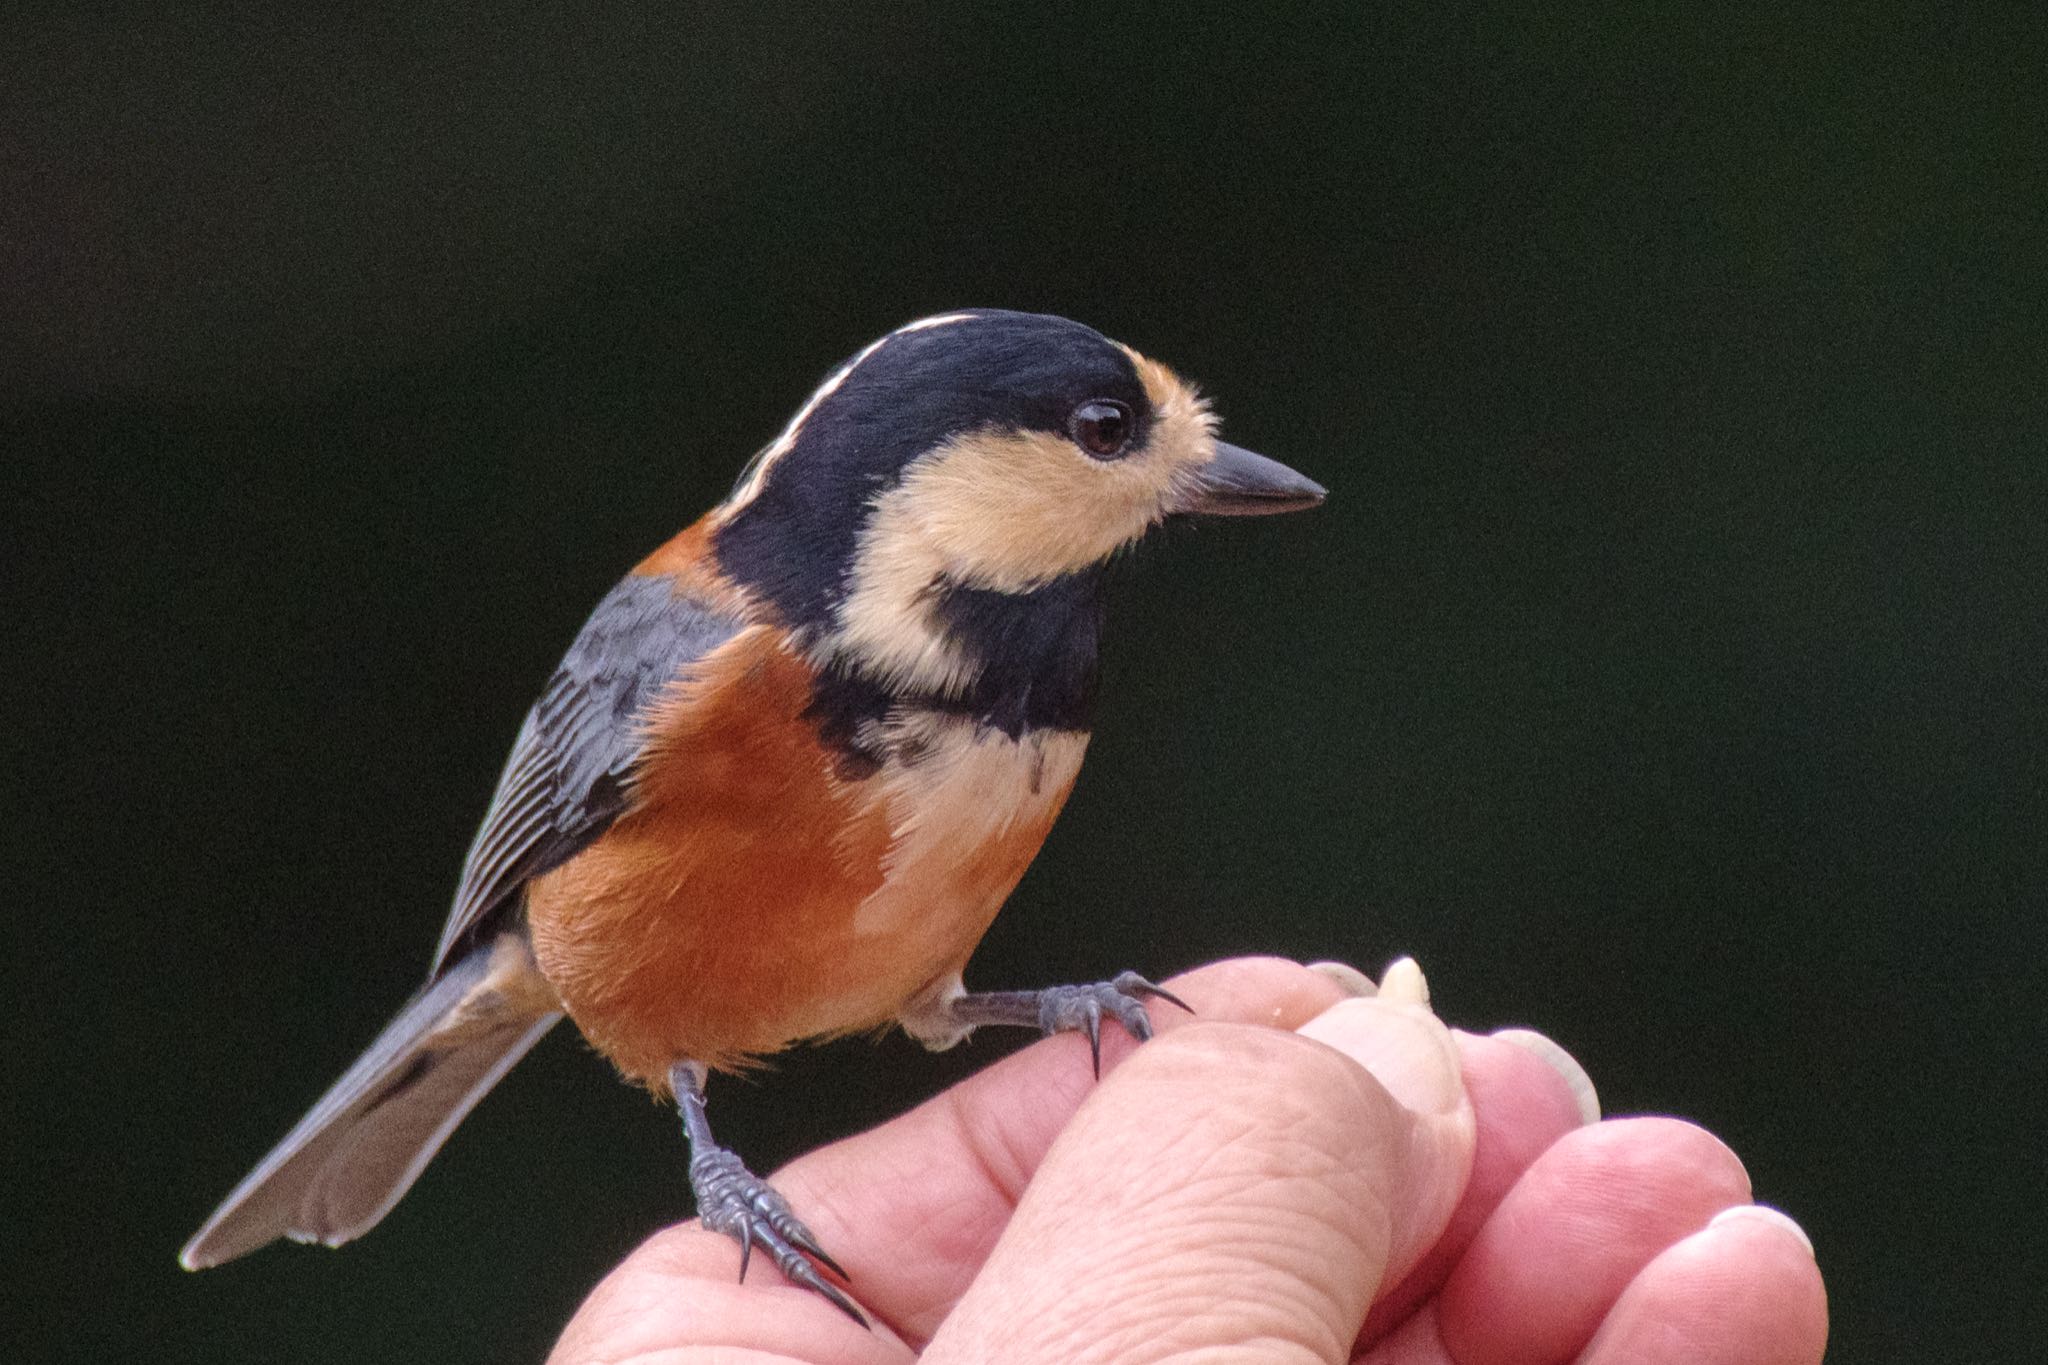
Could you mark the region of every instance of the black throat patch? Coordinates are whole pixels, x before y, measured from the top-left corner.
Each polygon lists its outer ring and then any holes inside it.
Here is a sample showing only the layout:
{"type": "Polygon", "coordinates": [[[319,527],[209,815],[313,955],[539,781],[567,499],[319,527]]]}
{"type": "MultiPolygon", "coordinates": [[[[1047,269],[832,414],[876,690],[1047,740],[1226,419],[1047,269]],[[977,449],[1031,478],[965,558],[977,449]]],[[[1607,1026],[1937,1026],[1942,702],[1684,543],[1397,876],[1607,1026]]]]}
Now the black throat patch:
{"type": "Polygon", "coordinates": [[[1032,730],[1088,731],[1091,723],[1097,684],[1102,613],[1100,568],[1092,567],[1020,593],[965,587],[943,579],[932,588],[931,616],[955,647],[981,666],[974,683],[954,694],[888,688],[850,661],[837,661],[819,675],[806,716],[817,724],[822,739],[841,754],[841,775],[856,778],[873,774],[886,756],[862,731],[865,723],[902,709],[962,716],[1015,740],[1032,730]]]}

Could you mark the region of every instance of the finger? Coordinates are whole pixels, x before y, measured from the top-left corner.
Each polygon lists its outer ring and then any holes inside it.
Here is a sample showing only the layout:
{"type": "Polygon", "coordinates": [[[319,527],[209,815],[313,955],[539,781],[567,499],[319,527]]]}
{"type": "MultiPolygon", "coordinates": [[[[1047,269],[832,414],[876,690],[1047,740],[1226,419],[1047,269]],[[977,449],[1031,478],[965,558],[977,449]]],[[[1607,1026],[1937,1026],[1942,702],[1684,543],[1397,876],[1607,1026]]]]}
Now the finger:
{"type": "Polygon", "coordinates": [[[1570,1131],[1534,1162],[1488,1217],[1437,1296],[1437,1325],[1451,1357],[1464,1365],[1568,1360],[1585,1345],[1629,1282],[1663,1249],[1705,1226],[1716,1212],[1749,1200],[1749,1181],[1735,1154],[1703,1129],[1674,1119],[1643,1118],[1609,1121],[1570,1131]]]}
{"type": "Polygon", "coordinates": [[[547,1365],[637,1365],[683,1365],[689,1361],[828,1361],[835,1365],[910,1365],[916,1354],[881,1323],[872,1331],[860,1329],[821,1296],[787,1282],[758,1256],[744,1284],[735,1277],[737,1245],[720,1234],[707,1232],[694,1223],[662,1232],[641,1245],[585,1299],[549,1356],[547,1365]]]}
{"type": "Polygon", "coordinates": [[[1313,1021],[1329,1045],[1275,1031],[1207,1024],[1180,1029],[1139,1051],[1081,1108],[1047,1155],[983,1270],[931,1341],[926,1360],[1040,1362],[1129,1358],[1140,1342],[1146,1355],[1288,1353],[1310,1360],[1343,1361],[1386,1270],[1415,1263],[1454,1205],[1471,1158],[1472,1123],[1447,1030],[1424,1012],[1350,999],[1313,1021]]]}
{"type": "Polygon", "coordinates": [[[1474,1108],[1477,1132],[1471,1178],[1443,1234],[1411,1273],[1373,1305],[1359,1341],[1367,1346],[1413,1315],[1419,1304],[1438,1291],[1490,1214],[1535,1160],[1562,1136],[1598,1116],[1590,1104],[1591,1084],[1577,1064],[1547,1039],[1536,1045],[1521,1031],[1485,1038],[1455,1031],[1465,1088],[1474,1108]]]}
{"type": "Polygon", "coordinates": [[[1628,1286],[1580,1359],[1582,1365],[1815,1365],[1822,1360],[1827,1334],[1826,1292],[1808,1240],[1792,1221],[1773,1210],[1745,1204],[1725,1211],[1705,1228],[1659,1254],[1628,1286]]]}
{"type": "Polygon", "coordinates": [[[1427,1299],[1378,1339],[1354,1354],[1350,1365],[1462,1365],[1451,1357],[1438,1328],[1436,1302],[1427,1299]]]}
{"type": "Polygon", "coordinates": [[[1218,961],[1169,979],[1165,985],[1192,1006],[1190,1011],[1168,1009],[1153,1012],[1154,1028],[1162,1033],[1200,1021],[1257,1024],[1284,1030],[1295,1030],[1350,993],[1328,974],[1280,957],[1255,956],[1218,961]]]}
{"type": "Polygon", "coordinates": [[[1457,1154],[1459,1160],[1427,1163],[1402,1191],[1409,1213],[1402,1223],[1408,1237],[1395,1245],[1377,1290],[1383,1291],[1411,1273],[1440,1237],[1468,1186],[1476,1137],[1476,1117],[1463,1083],[1462,1059],[1452,1032],[1423,1004],[1378,999],[1344,1001],[1301,1027],[1300,1035],[1330,1044],[1361,1065],[1409,1109],[1430,1117],[1417,1136],[1457,1154]],[[1434,1186],[1417,1183],[1424,1173],[1438,1179],[1434,1186]]]}
{"type": "MultiPolygon", "coordinates": [[[[929,1336],[978,1270],[1047,1148],[1094,1086],[1085,1041],[1067,1035],[1033,1044],[881,1127],[805,1155],[776,1174],[773,1182],[848,1274],[854,1295],[878,1320],[916,1344],[929,1336]]],[[[579,1313],[570,1331],[586,1342],[585,1319],[601,1314],[614,1321],[613,1305],[688,1304],[691,1312],[753,1314],[758,1325],[781,1324],[788,1314],[837,1341],[839,1326],[855,1330],[817,1297],[793,1287],[757,1258],[744,1286],[737,1283],[738,1247],[692,1221],[660,1232],[613,1271],[579,1313]]],[[[1296,1028],[1345,994],[1330,978],[1279,958],[1245,958],[1216,963],[1165,983],[1192,1006],[1197,1018],[1296,1028]]],[[[1106,1075],[1132,1047],[1117,1029],[1103,1037],[1106,1075]]],[[[1154,1014],[1162,1035],[1184,1026],[1181,1011],[1167,1008],[1154,1014]]],[[[728,1332],[722,1339],[736,1345],[750,1339],[728,1332]]]]}
{"type": "MultiPolygon", "coordinates": [[[[846,1267],[862,1301],[913,1342],[926,1341],[965,1291],[998,1238],[1053,1140],[1097,1087],[1085,1039],[1066,1034],[1032,1044],[884,1126],[800,1158],[775,1178],[798,1208],[812,1210],[811,1227],[846,1267]]],[[[1247,958],[1212,964],[1164,983],[1192,1007],[1192,1016],[1171,1008],[1152,1013],[1161,1039],[1197,1021],[1250,1023],[1292,1030],[1344,995],[1330,979],[1280,958],[1247,958]]],[[[1107,1030],[1103,1042],[1103,1075],[1108,1078],[1138,1045],[1119,1030],[1107,1030]]]]}

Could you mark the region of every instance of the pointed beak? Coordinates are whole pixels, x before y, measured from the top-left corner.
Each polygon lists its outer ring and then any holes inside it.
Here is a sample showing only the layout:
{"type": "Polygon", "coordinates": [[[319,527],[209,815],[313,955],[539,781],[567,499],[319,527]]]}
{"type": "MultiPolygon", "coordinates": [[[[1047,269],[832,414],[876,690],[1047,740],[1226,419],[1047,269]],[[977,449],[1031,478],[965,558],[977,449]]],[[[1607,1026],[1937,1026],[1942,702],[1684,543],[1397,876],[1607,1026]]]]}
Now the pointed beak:
{"type": "Polygon", "coordinates": [[[1245,449],[1218,441],[1213,459],[1193,471],[1192,478],[1168,507],[1169,514],[1236,516],[1276,514],[1314,507],[1325,499],[1325,488],[1284,465],[1245,449]]]}

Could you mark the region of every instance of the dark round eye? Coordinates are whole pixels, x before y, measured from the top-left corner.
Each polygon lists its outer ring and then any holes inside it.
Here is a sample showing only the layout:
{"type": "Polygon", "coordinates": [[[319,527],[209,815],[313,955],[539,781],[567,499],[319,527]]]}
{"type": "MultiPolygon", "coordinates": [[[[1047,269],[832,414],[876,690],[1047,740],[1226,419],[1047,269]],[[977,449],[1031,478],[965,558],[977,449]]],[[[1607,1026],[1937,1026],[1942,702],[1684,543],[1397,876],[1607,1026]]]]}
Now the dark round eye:
{"type": "Polygon", "coordinates": [[[1072,439],[1089,455],[1100,460],[1111,460],[1123,454],[1131,435],[1132,423],[1130,409],[1124,404],[1114,400],[1098,399],[1083,403],[1074,410],[1068,421],[1068,431],[1072,439]]]}

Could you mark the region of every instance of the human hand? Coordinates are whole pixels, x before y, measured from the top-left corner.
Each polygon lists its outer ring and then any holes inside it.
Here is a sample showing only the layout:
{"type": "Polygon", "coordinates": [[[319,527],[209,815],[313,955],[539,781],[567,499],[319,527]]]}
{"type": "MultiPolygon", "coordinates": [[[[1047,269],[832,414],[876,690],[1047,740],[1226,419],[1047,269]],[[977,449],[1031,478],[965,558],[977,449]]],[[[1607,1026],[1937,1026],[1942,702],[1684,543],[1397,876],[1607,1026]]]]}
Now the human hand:
{"type": "Polygon", "coordinates": [[[855,1364],[1134,1361],[1210,1352],[1215,1359],[1480,1365],[1484,1362],[1686,1362],[1802,1365],[1820,1360],[1826,1336],[1825,1290],[1805,1239],[1784,1216],[1749,1204],[1748,1179],[1735,1155],[1705,1131],[1670,1118],[1591,1121],[1591,1085],[1556,1046],[1526,1034],[1480,1037],[1448,1031],[1418,1002],[1352,996],[1345,975],[1266,958],[1216,963],[1168,983],[1196,1012],[1154,1011],[1161,1036],[1140,1048],[1105,1030],[1102,1083],[1092,1080],[1084,1041],[1069,1034],[1023,1049],[896,1120],[791,1162],[773,1180],[847,1272],[876,1329],[866,1332],[756,1258],[746,1283],[736,1282],[738,1247],[692,1222],[659,1232],[603,1280],[571,1321],[550,1360],[559,1365],[771,1360],[855,1364]]]}

